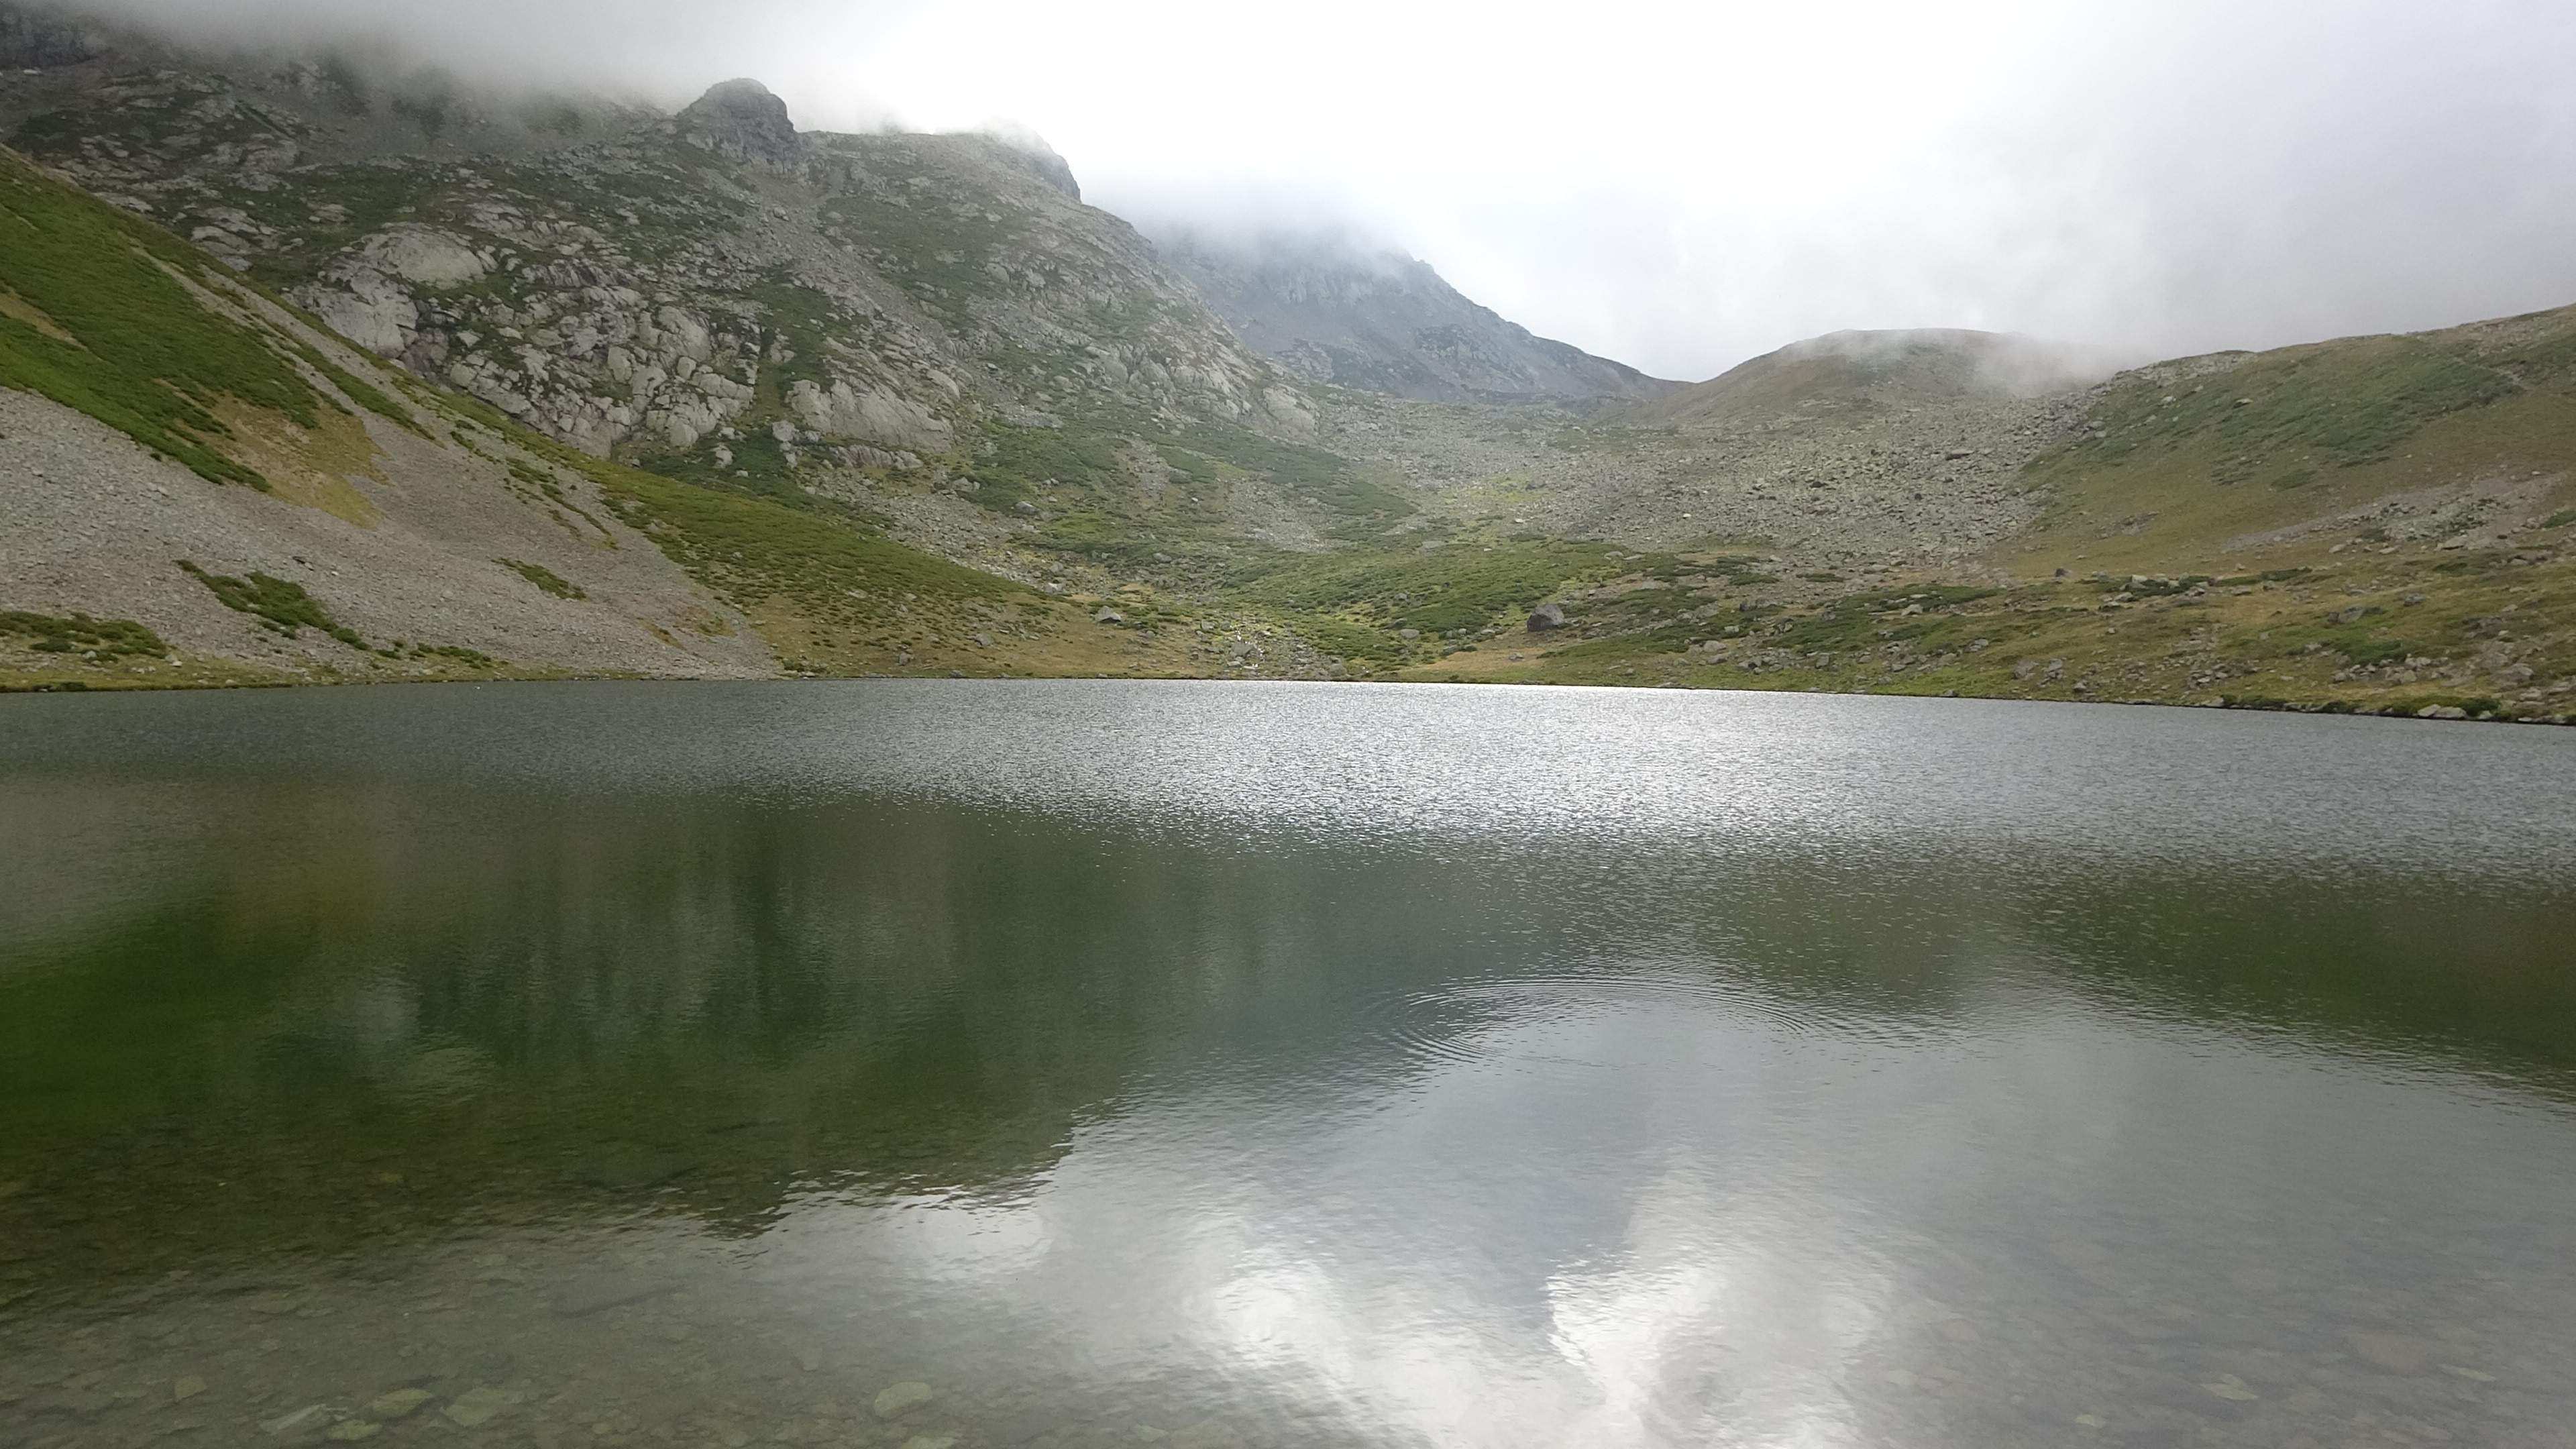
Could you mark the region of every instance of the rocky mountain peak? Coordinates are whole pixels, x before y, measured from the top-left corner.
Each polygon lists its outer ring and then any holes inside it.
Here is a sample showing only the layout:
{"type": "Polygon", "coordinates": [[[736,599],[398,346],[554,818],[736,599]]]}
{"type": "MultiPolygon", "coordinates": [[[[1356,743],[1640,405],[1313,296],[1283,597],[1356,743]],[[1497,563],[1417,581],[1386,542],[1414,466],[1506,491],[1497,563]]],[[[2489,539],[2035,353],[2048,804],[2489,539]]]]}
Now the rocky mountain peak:
{"type": "Polygon", "coordinates": [[[757,162],[784,166],[801,156],[802,144],[783,101],[755,79],[737,78],[718,83],[677,114],[685,133],[717,149],[757,162]]]}
{"type": "Polygon", "coordinates": [[[1461,295],[1426,262],[1347,230],[1210,230],[1167,219],[1152,228],[1168,264],[1188,278],[1249,345],[1310,380],[1417,399],[1443,401],[1645,401],[1665,396],[1680,386],[1530,332],[1461,295]]]}

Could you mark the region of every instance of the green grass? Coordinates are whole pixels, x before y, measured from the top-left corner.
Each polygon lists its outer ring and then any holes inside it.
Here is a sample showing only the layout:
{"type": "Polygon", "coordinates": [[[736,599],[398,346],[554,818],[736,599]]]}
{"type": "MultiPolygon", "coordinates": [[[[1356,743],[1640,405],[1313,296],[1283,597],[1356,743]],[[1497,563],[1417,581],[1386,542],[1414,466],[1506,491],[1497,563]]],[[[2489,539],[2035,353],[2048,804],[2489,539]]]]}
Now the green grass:
{"type": "Polygon", "coordinates": [[[258,189],[225,186],[215,199],[272,228],[276,237],[252,258],[248,275],[264,284],[282,290],[312,280],[329,260],[396,221],[452,223],[461,217],[456,203],[463,177],[452,169],[413,159],[297,169],[293,185],[258,189]],[[324,202],[340,209],[326,217],[316,217],[314,208],[324,202]]]}
{"type": "Polygon", "coordinates": [[[876,195],[835,196],[823,206],[827,230],[838,240],[864,251],[927,310],[955,325],[968,321],[971,301],[1004,291],[1006,284],[986,266],[994,253],[1017,242],[1024,230],[1015,216],[990,217],[978,206],[951,205],[925,199],[917,202],[876,195]]]}
{"type": "MultiPolygon", "coordinates": [[[[298,355],[352,401],[418,436],[426,438],[429,434],[409,410],[395,403],[389,395],[332,362],[319,350],[299,340],[287,339],[298,355]]],[[[328,331],[316,318],[310,323],[319,331],[328,331]]]]}
{"type": "Polygon", "coordinates": [[[896,600],[909,595],[938,604],[1034,600],[1035,591],[812,513],[764,499],[720,492],[583,454],[531,435],[528,444],[591,478],[630,524],[637,527],[694,577],[743,608],[782,596],[817,621],[880,618],[896,600]]]}
{"type": "Polygon", "coordinates": [[[768,327],[785,342],[793,355],[782,362],[762,362],[763,403],[779,406],[789,385],[807,380],[827,390],[836,380],[828,364],[831,337],[851,331],[851,323],[828,295],[812,287],[794,282],[782,271],[743,290],[746,297],[757,304],[768,327]]]}
{"type": "Polygon", "coordinates": [[[967,500],[999,514],[1040,517],[1031,545],[1140,571],[1185,573],[1207,587],[1220,587],[1248,564],[1270,559],[1276,551],[1245,536],[1237,519],[1242,489],[1292,503],[1328,538],[1365,541],[1414,512],[1412,503],[1329,451],[1268,438],[1232,424],[1202,421],[1174,428],[1152,419],[1106,407],[1047,428],[983,418],[972,425],[945,466],[978,484],[967,500]],[[1153,453],[1171,472],[1159,490],[1142,485],[1129,461],[1130,451],[1153,453]]]}
{"type": "Polygon", "coordinates": [[[1116,435],[1075,427],[1046,428],[1014,425],[988,420],[981,424],[966,470],[979,486],[970,500],[991,510],[1008,511],[1025,499],[1041,506],[1056,502],[1053,491],[1039,486],[1050,481],[1073,494],[1108,503],[1128,491],[1131,484],[1116,435]]]}
{"type": "Polygon", "coordinates": [[[1500,618],[1527,612],[1575,580],[1599,579],[1621,570],[1620,550],[1608,544],[1550,539],[1516,539],[1493,544],[1458,542],[1430,550],[1355,549],[1324,555],[1281,555],[1250,564],[1229,596],[1291,616],[1300,630],[1318,638],[1329,634],[1333,653],[1380,659],[1403,657],[1415,648],[1396,631],[1411,628],[1429,639],[1477,629],[1500,618]]]}
{"type": "Polygon", "coordinates": [[[2425,425],[2443,416],[2500,401],[2523,387],[2510,373],[2479,359],[2465,344],[2446,341],[2438,335],[2349,339],[2258,354],[2217,375],[2178,385],[2143,379],[2118,385],[2094,415],[2108,434],[2069,445],[2074,455],[2112,466],[2138,456],[2192,446],[2211,454],[2224,481],[2264,478],[2273,488],[2294,489],[2315,481],[2319,466],[2347,467],[2386,459],[2425,425]]]}
{"type": "Polygon", "coordinates": [[[225,399],[275,411],[310,429],[331,402],[296,371],[264,332],[221,315],[191,295],[177,277],[213,278],[202,255],[172,236],[48,178],[10,151],[0,150],[0,285],[70,338],[69,342],[20,317],[0,315],[0,385],[33,392],[89,415],[212,481],[266,488],[262,476],[211,446],[228,431],[211,410],[225,399]]]}
{"type": "Polygon", "coordinates": [[[119,619],[99,620],[77,611],[67,616],[53,616],[24,611],[0,611],[0,634],[13,634],[33,639],[30,649],[50,653],[94,653],[105,659],[123,656],[157,656],[167,653],[167,645],[151,630],[134,621],[119,619]]]}
{"type": "Polygon", "coordinates": [[[543,592],[554,597],[569,600],[587,599],[586,591],[540,564],[500,557],[497,562],[519,574],[543,592]]]}
{"type": "Polygon", "coordinates": [[[321,604],[298,584],[256,571],[242,577],[214,574],[185,559],[177,565],[204,585],[227,607],[256,617],[263,627],[290,638],[297,636],[302,628],[311,627],[357,650],[369,648],[357,633],[333,620],[321,604]]]}
{"type": "Polygon", "coordinates": [[[1331,517],[1322,533],[1349,542],[1367,538],[1419,511],[1409,498],[1379,483],[1340,456],[1324,449],[1279,441],[1229,423],[1200,422],[1157,440],[1159,454],[1183,481],[1200,486],[1226,483],[1238,478],[1262,478],[1301,503],[1324,510],[1331,517]]]}
{"type": "Polygon", "coordinates": [[[2526,318],[2409,336],[2350,338],[2264,353],[2231,355],[2115,378],[2094,401],[2091,432],[2043,452],[2023,471],[2022,484],[2046,499],[2038,527],[2009,546],[2013,556],[2053,563],[2080,552],[2100,566],[2118,559],[2122,572],[2207,567],[2266,534],[2295,539],[2292,530],[2401,492],[2458,486],[2474,479],[2560,473],[2576,462],[2576,307],[2526,318]]]}
{"type": "Polygon", "coordinates": [[[414,644],[405,651],[394,651],[406,653],[411,657],[441,659],[477,668],[491,669],[501,667],[504,662],[469,647],[454,645],[422,645],[414,644]]]}
{"type": "Polygon", "coordinates": [[[139,93],[127,86],[111,102],[68,105],[29,117],[15,130],[12,143],[27,154],[66,159],[97,143],[111,143],[131,151],[168,152],[175,150],[175,134],[184,127],[193,137],[200,153],[222,146],[238,146],[274,137],[300,141],[310,130],[294,120],[282,124],[262,107],[236,106],[212,114],[201,105],[216,89],[201,82],[183,82],[160,93],[139,93]]]}

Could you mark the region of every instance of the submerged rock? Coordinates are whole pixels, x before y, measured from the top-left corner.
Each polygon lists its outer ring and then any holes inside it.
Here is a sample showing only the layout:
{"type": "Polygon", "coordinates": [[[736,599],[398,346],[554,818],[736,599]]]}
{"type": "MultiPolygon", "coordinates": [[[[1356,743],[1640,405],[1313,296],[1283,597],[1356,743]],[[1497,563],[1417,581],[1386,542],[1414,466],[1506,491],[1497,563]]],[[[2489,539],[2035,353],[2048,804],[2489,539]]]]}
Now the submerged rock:
{"type": "Polygon", "coordinates": [[[520,1402],[521,1395],[485,1386],[471,1389],[448,1405],[444,1411],[446,1417],[462,1428],[479,1427],[520,1402]]]}
{"type": "Polygon", "coordinates": [[[390,1421],[406,1418],[433,1397],[429,1391],[415,1387],[393,1390],[378,1397],[367,1404],[365,1412],[371,1417],[379,1420],[390,1421]]]}
{"type": "Polygon", "coordinates": [[[918,1381],[902,1381],[889,1386],[876,1395],[872,1405],[874,1413],[880,1418],[895,1418],[928,1402],[936,1396],[935,1390],[926,1383],[918,1381]]]}

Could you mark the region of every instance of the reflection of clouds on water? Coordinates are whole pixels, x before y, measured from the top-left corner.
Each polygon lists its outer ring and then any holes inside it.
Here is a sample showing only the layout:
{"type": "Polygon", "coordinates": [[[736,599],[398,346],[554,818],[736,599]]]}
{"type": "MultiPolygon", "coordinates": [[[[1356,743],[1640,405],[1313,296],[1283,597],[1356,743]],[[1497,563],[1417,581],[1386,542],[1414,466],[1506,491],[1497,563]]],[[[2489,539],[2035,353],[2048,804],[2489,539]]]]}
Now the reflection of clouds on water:
{"type": "Polygon", "coordinates": [[[1692,1432],[1723,1432],[1723,1443],[1792,1444],[1841,1442],[1850,1426],[1835,1378],[1853,1344],[1838,1340],[1875,1320],[1877,1305],[1811,1277],[1813,1264],[1778,1244],[1776,1225],[1733,1219],[1725,1202],[1706,1191],[1701,1168],[1665,1174],[1641,1189],[1624,1244],[1601,1263],[1568,1269],[1550,1279],[1551,1341],[1597,1388],[1600,1403],[1584,1423],[1565,1426],[1567,1442],[1656,1443],[1692,1432]]]}
{"type": "MultiPolygon", "coordinates": [[[[654,693],[664,729],[633,729],[622,691],[408,697],[154,703],[241,711],[243,765],[182,791],[119,763],[74,792],[0,780],[0,819],[72,823],[62,857],[0,831],[28,889],[1,895],[0,1182],[26,1344],[136,1285],[369,1270],[287,1334],[338,1364],[302,1394],[339,1401],[388,1381],[432,1305],[457,1363],[500,1344],[632,1398],[745,1399],[789,1415],[830,1387],[873,1443],[888,1382],[934,1382],[964,1443],[1023,1444],[1004,1425],[1226,1422],[1252,1444],[1993,1445],[2096,1417],[2154,1417],[2171,1441],[2289,1442],[2291,1369],[2318,1364],[2313,1393],[2433,1416],[2493,1383],[2565,1406],[2573,1182],[2565,881],[2520,883],[2565,855],[2555,737],[2467,731],[2439,762],[2320,747],[2414,736],[2398,725],[1815,701],[1678,701],[1620,695],[1166,691],[1101,685],[1017,695],[923,689],[654,693]],[[2351,1386],[2347,1331],[2433,1333],[2448,1324],[2480,1334],[2475,1372],[2351,1386]],[[393,779],[277,781],[278,731],[374,717],[393,779]],[[473,757],[568,764],[541,792],[460,756],[543,726],[531,750],[473,757]],[[453,1272],[441,1246],[482,1228],[511,1236],[508,1263],[453,1272]],[[2270,783],[2211,782],[2185,755],[2229,753],[2270,783]]],[[[188,1304],[225,1341],[282,1327],[205,1296],[188,1304]]],[[[294,1400],[248,1375],[208,1396],[294,1400]]],[[[201,1369],[170,1348],[146,1389],[201,1369]]],[[[159,1342],[145,1317],[108,1335],[159,1342]]]]}
{"type": "Polygon", "coordinates": [[[1327,1405],[1394,1441],[1494,1444],[1844,1444],[1860,1436],[1840,1375],[1878,1337],[1911,1291],[1877,1249],[1867,1212],[1794,1180],[1764,1180],[1742,1137],[1779,1130],[1811,1099],[1802,1073],[1777,1071],[1775,1036],[1700,999],[1695,1010],[1658,991],[1531,994],[1414,1058],[1400,1077],[1347,1082],[1330,1112],[1298,1116],[1201,1093],[1144,1098],[1077,1137],[1056,1171],[1011,1203],[928,1200],[839,1213],[817,1230],[933,1291],[970,1287],[1018,1304],[1049,1304],[1100,1363],[1195,1366],[1233,1396],[1275,1395],[1312,1413],[1327,1405]],[[1594,1068],[1644,1058],[1672,1067],[1650,1088],[1594,1068]]]}

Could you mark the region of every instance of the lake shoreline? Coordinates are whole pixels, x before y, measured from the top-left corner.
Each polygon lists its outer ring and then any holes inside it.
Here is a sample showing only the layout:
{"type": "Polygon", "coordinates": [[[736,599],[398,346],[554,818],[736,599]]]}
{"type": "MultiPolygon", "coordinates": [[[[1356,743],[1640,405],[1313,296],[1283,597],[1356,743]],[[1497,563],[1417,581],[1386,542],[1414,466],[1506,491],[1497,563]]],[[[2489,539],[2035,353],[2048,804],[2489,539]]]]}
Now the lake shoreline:
{"type": "Polygon", "coordinates": [[[1347,684],[1517,689],[1536,688],[1610,692],[1794,695],[1836,698],[1953,699],[2131,708],[2140,707],[2565,727],[2576,726],[2576,713],[2525,715],[2503,712],[2474,713],[2458,705],[2358,705],[2346,700],[2306,701],[2222,696],[2212,699],[2114,699],[1951,692],[1742,687],[1673,683],[1651,685],[1495,679],[1245,677],[1200,674],[1096,675],[971,675],[953,671],[940,674],[785,674],[749,680],[708,676],[526,673],[457,674],[411,679],[339,678],[210,679],[177,681],[112,677],[31,679],[0,678],[0,695],[278,690],[429,685],[631,683],[658,684],[751,683],[804,683],[960,679],[1044,683],[1073,680],[1263,684],[1347,684]]]}

